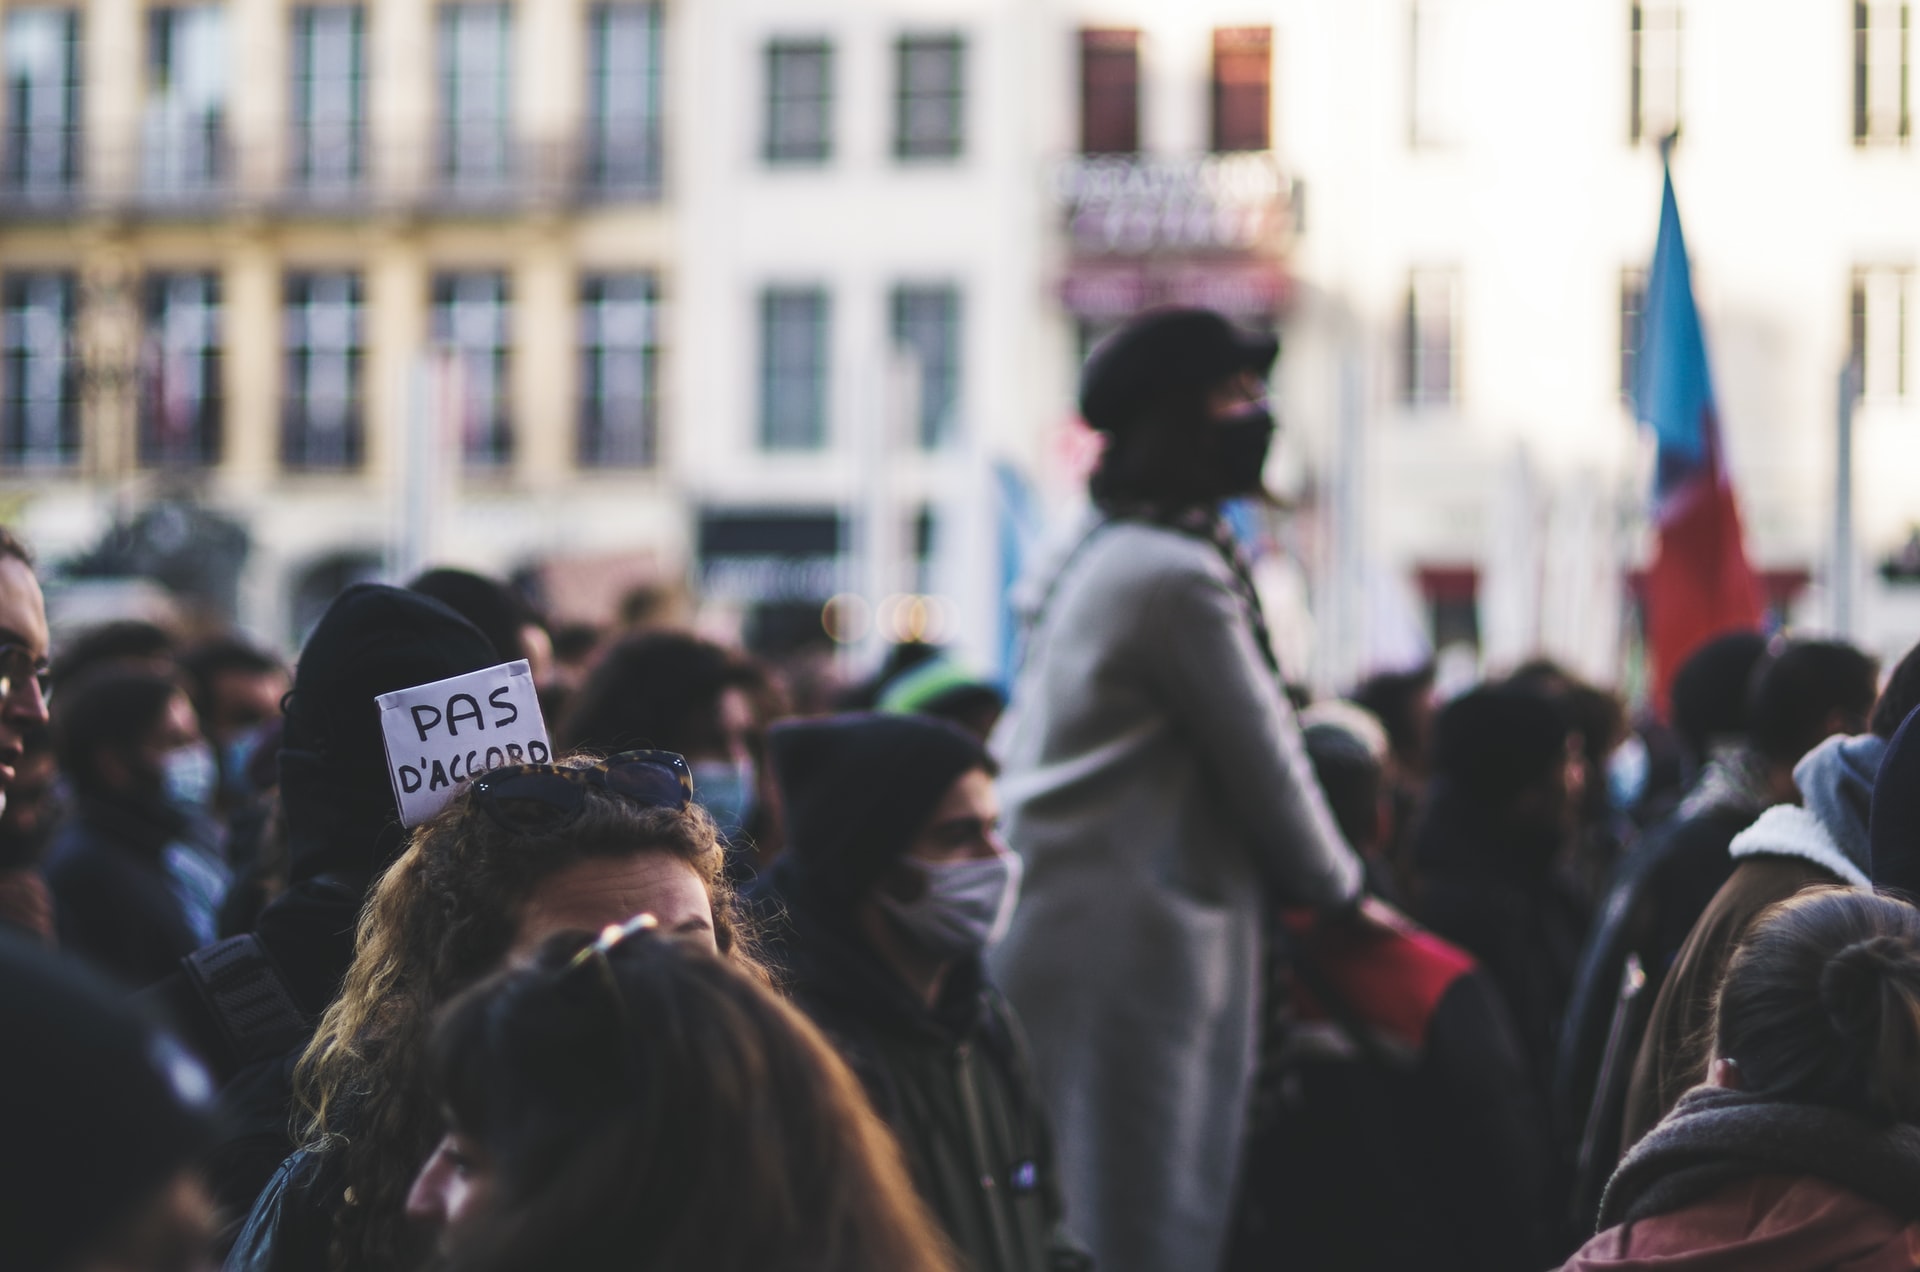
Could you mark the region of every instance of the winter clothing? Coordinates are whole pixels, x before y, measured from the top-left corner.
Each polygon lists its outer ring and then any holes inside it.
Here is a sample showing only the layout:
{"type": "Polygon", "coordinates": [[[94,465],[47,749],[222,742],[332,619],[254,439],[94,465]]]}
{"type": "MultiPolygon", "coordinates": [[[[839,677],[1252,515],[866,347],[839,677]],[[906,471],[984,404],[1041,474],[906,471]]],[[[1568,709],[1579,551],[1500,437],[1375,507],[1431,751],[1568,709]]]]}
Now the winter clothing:
{"type": "Polygon", "coordinates": [[[1729,854],[1736,867],[1693,929],[1654,1001],[1626,1095],[1621,1143],[1631,1145],[1650,1130],[1685,1091],[1706,1077],[1714,997],[1739,942],[1762,911],[1808,886],[1839,884],[1870,888],[1868,818],[1874,780],[1887,749],[1885,740],[1866,735],[1830,738],[1803,758],[1793,772],[1806,806],[1782,805],[1770,809],[1731,842],[1729,854]]]}
{"type": "Polygon", "coordinates": [[[80,797],[69,820],[56,831],[48,856],[46,878],[54,897],[58,943],[134,989],[150,985],[173,973],[178,959],[210,937],[211,910],[200,916],[193,905],[200,891],[183,888],[183,877],[202,878],[223,893],[224,868],[209,846],[190,844],[192,837],[211,838],[205,829],[158,797],[115,799],[92,795],[80,797]]]}
{"type": "Polygon", "coordinates": [[[767,953],[785,987],[862,1079],[879,1113],[895,1132],[918,1191],[971,1272],[1076,1272],[1092,1263],[1066,1233],[1049,1135],[1017,1023],[1002,996],[987,982],[978,956],[955,963],[931,1009],[872,951],[845,905],[822,893],[791,858],[783,857],[750,890],[751,903],[766,917],[767,953]]]}
{"type": "Polygon", "coordinates": [[[1894,735],[1875,782],[1872,800],[1870,831],[1871,875],[1877,886],[1897,891],[1910,898],[1920,898],[1920,723],[1920,709],[1910,714],[1894,735]]]}
{"type": "Polygon", "coordinates": [[[301,1149],[274,1168],[248,1213],[224,1262],[223,1272],[328,1272],[334,1213],[343,1202],[342,1154],[301,1149]]]}
{"type": "MultiPolygon", "coordinates": [[[[388,775],[376,696],[480,669],[497,662],[493,647],[476,628],[438,601],[397,588],[368,584],[349,588],[336,598],[312,633],[299,659],[280,758],[280,792],[292,860],[292,885],[262,912],[255,927],[253,961],[271,988],[287,995],[309,1028],[335,996],[352,960],[355,927],[366,892],[406,844],[388,775]]],[[[210,1158],[208,1176],[217,1200],[231,1213],[243,1213],[293,1146],[289,1139],[291,1072],[305,1039],[265,1057],[235,1057],[201,995],[184,974],[175,973],[154,993],[202,1054],[210,1057],[221,1086],[221,1108],[226,1134],[210,1158]]]]}
{"type": "Polygon", "coordinates": [[[1260,642],[1256,605],[1231,562],[1200,533],[1135,520],[1095,518],[1019,597],[1031,623],[1026,659],[996,741],[1009,841],[1027,862],[1021,903],[1008,937],[992,955],[994,971],[1031,1033],[1037,1073],[1059,1137],[1068,1214],[1106,1272],[1218,1267],[1228,1237],[1257,1051],[1263,917],[1270,899],[1323,909],[1351,905],[1360,890],[1361,865],[1341,839],[1308,766],[1290,708],[1260,642]]]}
{"type": "Polygon", "coordinates": [[[1846,1269],[1850,1272],[1906,1272],[1920,1262],[1920,1127],[1878,1124],[1850,1112],[1813,1105],[1775,1103],[1754,1094],[1699,1086],[1686,1094],[1666,1120],[1631,1151],[1608,1186],[1600,1217],[1605,1229],[1566,1265],[1566,1272],[1619,1272],[1656,1268],[1682,1272],[1797,1272],[1811,1268],[1846,1269]]]}
{"type": "Polygon", "coordinates": [[[6,1267],[24,1272],[47,1272],[68,1266],[87,1244],[133,1213],[190,1162],[208,1135],[206,1076],[181,1047],[129,1011],[117,990],[81,967],[10,934],[0,934],[0,1112],[0,1231],[6,1267]]]}
{"type": "Polygon", "coordinates": [[[1290,940],[1276,957],[1282,990],[1269,1014],[1271,1047],[1263,1072],[1228,1272],[1294,1267],[1324,1272],[1385,1272],[1413,1267],[1464,1272],[1533,1272],[1550,1257],[1532,1221],[1543,1214],[1549,1149],[1543,1119],[1531,1098],[1529,1069],[1497,989],[1465,953],[1424,931],[1319,922],[1294,915],[1290,940]],[[1315,986],[1339,1000],[1332,1011],[1317,997],[1315,986]]]}
{"type": "Polygon", "coordinates": [[[1168,307],[1138,317],[1095,349],[1084,367],[1080,393],[1081,415],[1095,430],[1112,431],[1133,423],[1140,404],[1177,392],[1204,388],[1245,369],[1264,373],[1278,354],[1277,339],[1242,330],[1210,310],[1168,307]]]}

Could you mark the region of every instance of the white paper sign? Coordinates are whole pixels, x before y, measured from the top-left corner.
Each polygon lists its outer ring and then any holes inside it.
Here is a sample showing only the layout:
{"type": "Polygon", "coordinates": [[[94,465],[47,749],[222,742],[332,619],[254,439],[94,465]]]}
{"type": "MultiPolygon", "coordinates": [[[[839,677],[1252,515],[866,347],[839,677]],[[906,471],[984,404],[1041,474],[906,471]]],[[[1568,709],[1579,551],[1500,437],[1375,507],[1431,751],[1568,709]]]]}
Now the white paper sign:
{"type": "Polygon", "coordinates": [[[389,770],[403,825],[414,827],[446,806],[468,779],[505,764],[551,761],[551,747],[527,661],[521,660],[378,696],[389,770]]]}

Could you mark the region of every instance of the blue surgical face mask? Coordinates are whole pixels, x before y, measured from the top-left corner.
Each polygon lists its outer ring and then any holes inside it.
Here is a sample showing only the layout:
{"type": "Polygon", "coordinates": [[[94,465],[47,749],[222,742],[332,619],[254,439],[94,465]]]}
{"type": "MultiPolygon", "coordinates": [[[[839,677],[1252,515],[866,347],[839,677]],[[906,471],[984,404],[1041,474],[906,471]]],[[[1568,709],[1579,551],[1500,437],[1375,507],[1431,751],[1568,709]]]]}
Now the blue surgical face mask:
{"type": "Polygon", "coordinates": [[[168,801],[176,807],[195,810],[206,809],[211,805],[218,782],[218,773],[212,749],[204,742],[196,742],[169,752],[163,763],[164,788],[168,801]]]}
{"type": "Polygon", "coordinates": [[[746,825],[753,812],[756,792],[756,771],[752,760],[730,761],[692,761],[689,766],[694,786],[694,797],[707,811],[723,834],[729,836],[737,835],[746,825]]]}
{"type": "Polygon", "coordinates": [[[219,768],[221,789],[236,798],[248,798],[254,793],[248,770],[259,748],[266,726],[262,725],[246,731],[229,740],[221,749],[219,768]]]}

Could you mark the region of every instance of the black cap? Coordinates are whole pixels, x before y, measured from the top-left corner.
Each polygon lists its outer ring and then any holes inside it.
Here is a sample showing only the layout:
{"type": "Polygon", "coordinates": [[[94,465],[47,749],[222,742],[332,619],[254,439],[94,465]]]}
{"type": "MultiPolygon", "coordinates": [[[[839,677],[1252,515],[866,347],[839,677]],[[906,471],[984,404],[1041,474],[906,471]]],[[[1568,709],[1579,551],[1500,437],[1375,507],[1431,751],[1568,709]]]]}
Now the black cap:
{"type": "Polygon", "coordinates": [[[823,894],[845,903],[860,898],[908,848],[952,783],[971,770],[993,768],[992,760],[976,737],[944,721],[922,716],[861,714],[780,723],[768,731],[768,747],[785,812],[788,859],[823,894]]]}
{"type": "Polygon", "coordinates": [[[1216,312],[1197,308],[1170,307],[1147,310],[1096,346],[1082,372],[1080,399],[1081,415],[1092,428],[1107,432],[1119,431],[1134,421],[1140,404],[1157,401],[1170,393],[1202,389],[1245,370],[1265,374],[1277,356],[1278,344],[1274,336],[1240,329],[1216,312]]]}
{"type": "Polygon", "coordinates": [[[130,1216],[210,1143],[211,1079],[177,1042],[136,1015],[115,991],[87,969],[13,936],[0,933],[0,1141],[0,1263],[29,1272],[65,1267],[104,1231],[130,1216]]]}
{"type": "Polygon", "coordinates": [[[1531,690],[1505,685],[1480,687],[1449,702],[1439,713],[1434,724],[1433,752],[1436,776],[1449,782],[1459,793],[1496,808],[1564,766],[1571,725],[1553,700],[1531,690]]]}

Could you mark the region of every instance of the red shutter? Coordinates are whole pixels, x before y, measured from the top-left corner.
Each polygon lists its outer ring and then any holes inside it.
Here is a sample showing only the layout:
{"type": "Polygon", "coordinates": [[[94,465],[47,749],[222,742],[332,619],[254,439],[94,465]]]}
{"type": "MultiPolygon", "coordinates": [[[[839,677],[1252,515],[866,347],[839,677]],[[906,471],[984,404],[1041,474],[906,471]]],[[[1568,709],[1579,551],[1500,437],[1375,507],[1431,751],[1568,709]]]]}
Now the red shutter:
{"type": "Polygon", "coordinates": [[[1263,151],[1271,148],[1272,29],[1268,27],[1217,28],[1213,33],[1212,146],[1213,151],[1263,151]]]}
{"type": "Polygon", "coordinates": [[[1135,30],[1105,29],[1084,29],[1081,33],[1081,151],[1088,154],[1133,153],[1139,150],[1139,32],[1135,30]]]}

